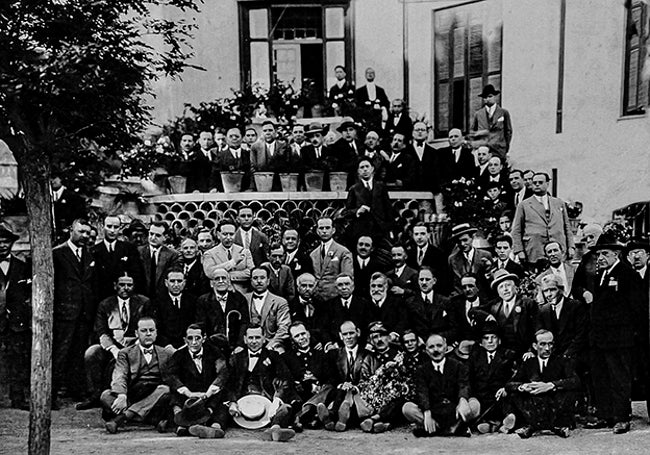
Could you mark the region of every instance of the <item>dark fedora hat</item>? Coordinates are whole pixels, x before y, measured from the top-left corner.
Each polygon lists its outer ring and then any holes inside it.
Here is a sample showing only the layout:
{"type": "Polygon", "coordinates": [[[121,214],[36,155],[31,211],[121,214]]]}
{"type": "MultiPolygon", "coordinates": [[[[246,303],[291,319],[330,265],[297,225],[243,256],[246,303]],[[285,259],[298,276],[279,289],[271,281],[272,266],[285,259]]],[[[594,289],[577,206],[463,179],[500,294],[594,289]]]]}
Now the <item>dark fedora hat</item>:
{"type": "Polygon", "coordinates": [[[181,411],[174,416],[174,423],[179,426],[186,427],[193,425],[199,425],[207,422],[211,415],[211,413],[206,404],[205,400],[201,398],[188,398],[185,402],[181,411]]]}
{"type": "Polygon", "coordinates": [[[3,221],[4,222],[0,222],[0,238],[7,239],[11,241],[15,241],[18,240],[19,236],[11,230],[10,226],[5,222],[3,221]]]}
{"type": "Polygon", "coordinates": [[[485,98],[491,95],[496,95],[500,94],[500,91],[495,89],[495,87],[491,84],[487,84],[483,89],[482,93],[478,97],[485,98]]]}
{"type": "Polygon", "coordinates": [[[498,322],[490,320],[484,322],[482,326],[480,331],[481,335],[494,334],[500,337],[501,335],[501,330],[499,326],[498,322]]]}
{"type": "Polygon", "coordinates": [[[353,126],[356,130],[360,126],[356,123],[352,117],[346,116],[345,118],[344,116],[340,124],[337,128],[337,131],[341,132],[342,131],[348,127],[353,126]]]}
{"type": "Polygon", "coordinates": [[[325,134],[325,133],[328,129],[328,128],[324,126],[319,122],[313,122],[311,123],[310,123],[304,134],[307,136],[314,134],[325,134]]]}
{"type": "Polygon", "coordinates": [[[477,229],[473,227],[468,223],[463,223],[457,225],[452,228],[451,233],[451,238],[456,239],[465,234],[473,235],[477,230],[477,229]]]}
{"type": "Polygon", "coordinates": [[[642,249],[650,253],[650,240],[646,237],[632,237],[628,242],[626,246],[626,250],[629,251],[633,250],[642,249]]]}
{"type": "Polygon", "coordinates": [[[608,232],[604,232],[598,239],[597,243],[589,249],[593,251],[604,250],[608,250],[619,251],[625,249],[625,244],[618,240],[615,236],[608,232]]]}
{"type": "Polygon", "coordinates": [[[500,283],[507,280],[511,280],[518,284],[520,278],[515,274],[511,273],[504,269],[500,269],[493,273],[493,279],[490,286],[494,290],[498,285],[500,283]]]}

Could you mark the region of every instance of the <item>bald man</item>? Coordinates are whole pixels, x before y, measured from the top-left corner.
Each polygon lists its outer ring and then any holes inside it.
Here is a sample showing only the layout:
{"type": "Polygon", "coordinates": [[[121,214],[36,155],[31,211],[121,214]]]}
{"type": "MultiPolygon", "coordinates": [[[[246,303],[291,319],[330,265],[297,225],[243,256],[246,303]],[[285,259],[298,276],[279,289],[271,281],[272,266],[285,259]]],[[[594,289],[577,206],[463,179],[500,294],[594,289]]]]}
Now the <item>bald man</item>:
{"type": "Polygon", "coordinates": [[[382,154],[380,138],[376,131],[371,130],[366,134],[364,142],[364,147],[362,155],[370,159],[375,169],[375,178],[379,181],[384,181],[386,171],[385,168],[385,160],[382,154]]]}

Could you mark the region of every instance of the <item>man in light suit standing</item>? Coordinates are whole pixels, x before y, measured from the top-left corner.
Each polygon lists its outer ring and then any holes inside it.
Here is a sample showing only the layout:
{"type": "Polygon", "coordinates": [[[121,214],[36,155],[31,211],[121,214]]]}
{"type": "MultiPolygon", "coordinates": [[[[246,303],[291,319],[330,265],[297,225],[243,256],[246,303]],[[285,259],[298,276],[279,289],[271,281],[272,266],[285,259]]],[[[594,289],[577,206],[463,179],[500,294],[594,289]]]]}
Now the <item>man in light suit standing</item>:
{"type": "Polygon", "coordinates": [[[508,153],[513,131],[509,112],[496,103],[496,96],[500,94],[500,91],[495,89],[492,84],[488,84],[484,88],[480,96],[486,105],[475,113],[472,127],[472,131],[488,131],[488,145],[493,153],[505,160],[507,153],[508,153]]]}
{"type": "Polygon", "coordinates": [[[245,206],[239,208],[237,221],[241,224],[235,233],[234,242],[246,249],[250,250],[254,264],[257,267],[268,260],[267,255],[269,245],[269,241],[267,236],[254,227],[254,217],[252,208],[245,206]]]}
{"type": "Polygon", "coordinates": [[[336,277],[342,272],[354,278],[354,269],[352,253],[342,245],[333,240],[333,236],[335,232],[332,219],[328,217],[322,217],[317,222],[317,233],[321,240],[321,245],[314,249],[310,255],[313,265],[314,274],[317,280],[315,295],[324,301],[337,296],[336,286],[335,285],[336,277]]]}
{"type": "Polygon", "coordinates": [[[251,324],[261,326],[263,330],[263,335],[267,341],[266,348],[276,350],[282,354],[290,339],[289,330],[291,323],[290,312],[288,302],[283,298],[268,291],[269,279],[269,272],[266,268],[260,267],[252,269],[251,276],[251,284],[254,292],[244,294],[249,306],[250,320],[251,324]]]}
{"type": "Polygon", "coordinates": [[[548,186],[551,178],[545,173],[536,173],[533,178],[533,197],[526,199],[519,204],[516,211],[512,227],[513,247],[514,253],[518,255],[522,263],[526,262],[533,264],[544,257],[544,245],[553,240],[558,242],[567,253],[569,258],[573,257],[575,251],[573,237],[565,204],[561,199],[548,195],[548,186]]]}
{"type": "Polygon", "coordinates": [[[248,292],[250,283],[251,271],[253,267],[253,261],[250,250],[246,249],[239,245],[234,244],[236,226],[234,222],[230,220],[222,220],[219,225],[217,233],[220,243],[203,254],[203,266],[206,277],[211,280],[215,279],[217,269],[225,269],[229,274],[232,285],[234,289],[242,293],[248,292]]]}
{"type": "MultiPolygon", "coordinates": [[[[258,172],[273,172],[286,171],[289,150],[287,142],[282,142],[277,140],[277,132],[275,124],[270,120],[265,120],[262,125],[262,130],[263,140],[255,142],[251,147],[250,159],[251,169],[251,174],[258,172]]],[[[275,174],[273,182],[273,191],[280,191],[279,175],[275,174]]]]}
{"type": "Polygon", "coordinates": [[[464,275],[468,273],[472,273],[478,278],[477,283],[480,289],[484,291],[488,289],[488,285],[486,276],[492,259],[491,253],[475,248],[473,245],[474,233],[478,230],[467,223],[463,223],[453,227],[451,233],[452,240],[456,242],[457,246],[448,258],[448,263],[453,275],[454,286],[458,294],[462,292],[461,280],[464,275]]]}

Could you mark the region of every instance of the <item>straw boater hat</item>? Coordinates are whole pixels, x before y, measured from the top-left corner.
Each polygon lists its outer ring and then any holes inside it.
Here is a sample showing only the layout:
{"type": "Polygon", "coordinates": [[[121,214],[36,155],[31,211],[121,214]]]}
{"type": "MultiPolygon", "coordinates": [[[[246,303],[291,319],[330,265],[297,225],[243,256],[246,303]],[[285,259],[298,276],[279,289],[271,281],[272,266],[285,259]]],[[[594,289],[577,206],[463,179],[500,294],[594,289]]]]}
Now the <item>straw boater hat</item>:
{"type": "Polygon", "coordinates": [[[502,282],[507,280],[511,280],[516,283],[520,282],[518,276],[512,273],[511,273],[504,269],[498,269],[493,275],[493,280],[491,283],[491,288],[494,289],[502,282]]]}
{"type": "Polygon", "coordinates": [[[473,235],[477,230],[477,229],[473,227],[468,223],[463,223],[453,227],[451,233],[451,238],[455,240],[456,239],[465,234],[473,235]]]}
{"type": "Polygon", "coordinates": [[[273,404],[269,399],[262,395],[252,394],[240,398],[237,402],[240,411],[240,415],[234,417],[234,421],[241,427],[247,429],[259,429],[264,427],[270,423],[273,404]]]}
{"type": "Polygon", "coordinates": [[[320,134],[324,135],[327,129],[327,128],[323,126],[320,122],[313,122],[311,123],[310,123],[304,134],[307,136],[320,133],[320,134]]]}
{"type": "Polygon", "coordinates": [[[201,398],[190,398],[185,401],[183,409],[179,413],[174,416],[174,422],[176,425],[186,427],[197,424],[202,424],[208,421],[211,415],[211,413],[206,404],[205,400],[201,398]]]}
{"type": "Polygon", "coordinates": [[[358,125],[354,120],[352,117],[346,116],[345,118],[344,116],[340,124],[337,128],[337,131],[341,132],[345,129],[350,126],[355,127],[353,128],[358,129],[358,125]]]}
{"type": "Polygon", "coordinates": [[[603,233],[599,238],[596,244],[589,249],[593,251],[604,250],[612,250],[617,251],[625,249],[625,245],[616,238],[616,237],[609,233],[603,233]]]}

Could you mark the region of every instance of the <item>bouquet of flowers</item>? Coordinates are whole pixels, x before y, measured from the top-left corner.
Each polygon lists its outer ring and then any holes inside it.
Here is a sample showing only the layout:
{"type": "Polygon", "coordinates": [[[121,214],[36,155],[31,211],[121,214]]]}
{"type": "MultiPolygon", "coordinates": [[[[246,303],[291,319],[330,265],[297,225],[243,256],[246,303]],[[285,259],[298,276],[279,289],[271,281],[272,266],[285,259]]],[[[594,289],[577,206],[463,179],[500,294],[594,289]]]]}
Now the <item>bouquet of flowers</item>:
{"type": "Polygon", "coordinates": [[[360,382],[358,386],[361,398],[371,407],[377,412],[386,405],[399,398],[404,398],[409,399],[414,391],[413,384],[409,383],[404,364],[404,354],[400,352],[395,356],[393,360],[379,367],[373,375],[367,380],[360,382]]]}

